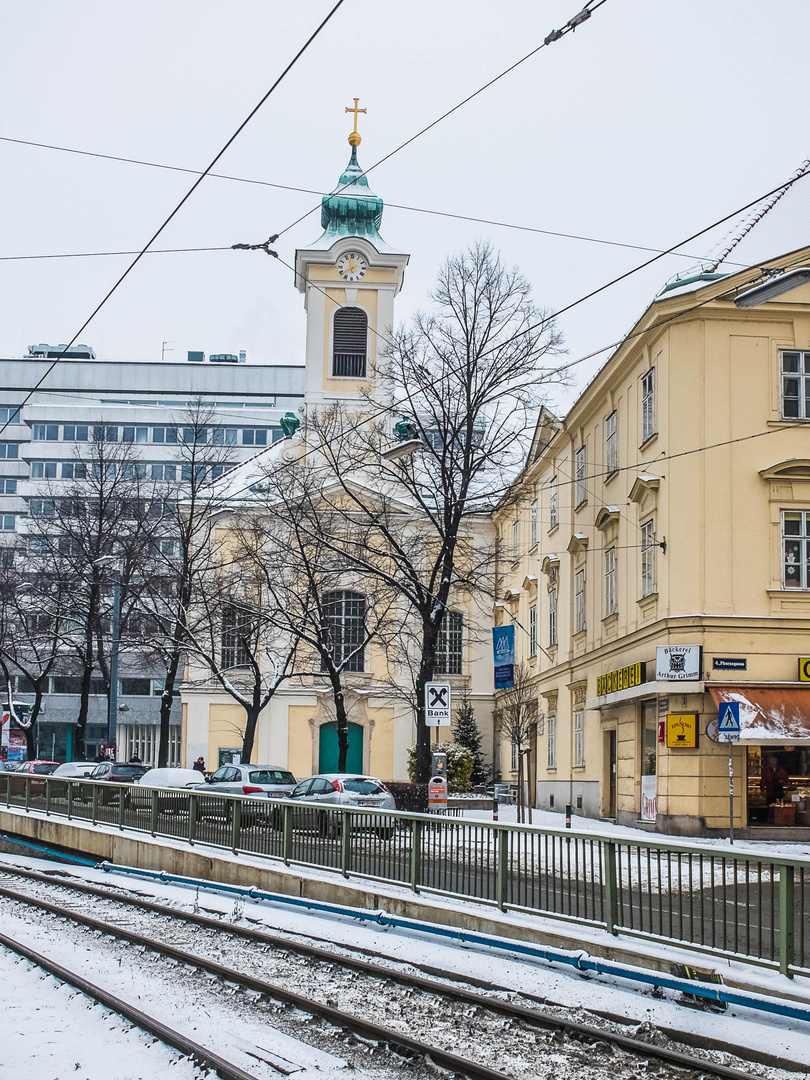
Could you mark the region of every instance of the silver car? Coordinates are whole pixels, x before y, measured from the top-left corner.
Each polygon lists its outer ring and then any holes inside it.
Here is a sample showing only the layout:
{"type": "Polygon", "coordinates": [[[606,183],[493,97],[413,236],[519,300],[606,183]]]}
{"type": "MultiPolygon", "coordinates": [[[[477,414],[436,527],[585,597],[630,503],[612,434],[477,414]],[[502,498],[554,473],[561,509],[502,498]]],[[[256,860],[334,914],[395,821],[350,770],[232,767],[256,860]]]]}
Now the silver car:
{"type": "Polygon", "coordinates": [[[287,797],[297,784],[294,775],[286,769],[277,766],[242,764],[229,764],[221,766],[211,777],[209,781],[198,786],[198,790],[205,791],[212,794],[223,793],[229,794],[264,795],[274,798],[287,797]]]}
{"type": "MultiPolygon", "coordinates": [[[[319,813],[315,808],[334,806],[355,807],[369,809],[396,810],[395,799],[379,778],[357,774],[332,773],[315,775],[297,785],[288,797],[306,804],[314,804],[310,813],[303,810],[296,813],[294,828],[316,827],[321,834],[333,838],[340,834],[340,823],[338,815],[319,813]]],[[[390,838],[394,833],[395,825],[386,818],[386,824],[373,826],[381,836],[390,838]]]]}

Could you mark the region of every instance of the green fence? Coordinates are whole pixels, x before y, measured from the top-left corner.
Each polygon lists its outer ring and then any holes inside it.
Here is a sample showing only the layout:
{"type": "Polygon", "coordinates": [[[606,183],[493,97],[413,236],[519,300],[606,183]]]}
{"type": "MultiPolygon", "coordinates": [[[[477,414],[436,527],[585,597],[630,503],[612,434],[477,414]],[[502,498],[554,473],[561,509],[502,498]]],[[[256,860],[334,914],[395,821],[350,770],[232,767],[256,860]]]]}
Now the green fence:
{"type": "Polygon", "coordinates": [[[179,840],[187,844],[203,843],[284,862],[403,885],[417,891],[465,899],[603,928],[609,931],[691,948],[777,969],[787,975],[810,972],[807,938],[810,882],[810,859],[769,858],[722,848],[538,828],[442,816],[367,810],[293,802],[0,772],[0,804],[179,840]]]}

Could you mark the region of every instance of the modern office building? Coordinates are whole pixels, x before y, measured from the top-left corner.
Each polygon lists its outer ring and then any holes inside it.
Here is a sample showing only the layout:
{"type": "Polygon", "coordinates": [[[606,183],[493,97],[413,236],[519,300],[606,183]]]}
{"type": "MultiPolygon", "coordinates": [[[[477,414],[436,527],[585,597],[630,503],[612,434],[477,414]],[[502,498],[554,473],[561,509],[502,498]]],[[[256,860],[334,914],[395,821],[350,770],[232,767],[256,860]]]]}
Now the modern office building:
{"type": "MultiPolygon", "coordinates": [[[[186,361],[119,361],[97,358],[92,348],[80,345],[71,348],[49,373],[48,368],[64,349],[59,345],[33,345],[26,357],[0,359],[0,557],[8,562],[22,548],[20,539],[29,529],[31,500],[64,481],[73,482],[81,449],[98,437],[128,444],[149,477],[181,481],[176,432],[197,402],[210,411],[211,440],[227,446],[233,464],[246,460],[281,436],[280,419],[287,412],[297,412],[303,401],[305,367],[250,363],[244,354],[215,354],[207,359],[202,352],[189,353],[186,361]],[[44,375],[43,385],[31,394],[44,375]]],[[[135,752],[145,761],[155,760],[161,672],[133,668],[123,652],[119,690],[118,757],[125,759],[135,752]]],[[[52,677],[43,717],[38,724],[38,753],[47,758],[68,759],[72,756],[72,729],[78,710],[77,681],[68,669],[52,677]]],[[[87,752],[93,756],[107,731],[107,696],[102,678],[95,683],[87,732],[87,752]]],[[[172,717],[172,758],[180,763],[180,700],[172,717]]],[[[17,699],[26,701],[25,683],[18,681],[17,699]]]]}

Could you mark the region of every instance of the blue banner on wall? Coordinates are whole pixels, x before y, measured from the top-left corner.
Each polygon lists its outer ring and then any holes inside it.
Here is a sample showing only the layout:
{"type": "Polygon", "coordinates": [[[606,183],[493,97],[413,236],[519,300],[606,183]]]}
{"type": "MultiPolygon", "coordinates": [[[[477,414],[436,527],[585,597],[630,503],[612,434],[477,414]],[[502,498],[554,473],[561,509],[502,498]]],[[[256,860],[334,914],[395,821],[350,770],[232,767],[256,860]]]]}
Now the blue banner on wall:
{"type": "Polygon", "coordinates": [[[494,686],[496,690],[514,686],[515,640],[515,631],[513,625],[493,628],[494,686]]]}

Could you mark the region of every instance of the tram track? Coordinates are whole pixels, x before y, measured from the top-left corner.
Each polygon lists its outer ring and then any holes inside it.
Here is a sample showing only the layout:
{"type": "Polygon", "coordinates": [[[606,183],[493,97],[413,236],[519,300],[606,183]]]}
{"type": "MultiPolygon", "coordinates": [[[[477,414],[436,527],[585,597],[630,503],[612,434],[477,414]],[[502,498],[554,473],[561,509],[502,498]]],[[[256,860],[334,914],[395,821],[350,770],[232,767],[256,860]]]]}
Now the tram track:
{"type": "MultiPolygon", "coordinates": [[[[479,1011],[505,1018],[504,1023],[551,1033],[552,1038],[568,1039],[574,1048],[605,1046],[640,1060],[653,1059],[672,1068],[671,1076],[682,1075],[681,1069],[698,1076],[714,1076],[729,1080],[755,1080],[755,1073],[595,1025],[584,1024],[536,1006],[551,1005],[545,998],[531,997],[531,1006],[493,995],[510,990],[481,980],[464,979],[466,983],[476,982],[477,991],[453,984],[449,973],[428,968],[429,976],[386,964],[250,927],[243,926],[195,911],[189,912],[137,895],[71,879],[62,871],[48,873],[2,864],[0,874],[139,910],[144,914],[247,942],[263,951],[270,949],[299,956],[308,961],[347,969],[355,975],[398,986],[444,1000],[464,1009],[464,1017],[479,1011]]],[[[398,1030],[338,1008],[330,1001],[319,1001],[277,983],[244,972],[173,943],[159,940],[152,923],[149,935],[50,900],[0,884],[0,896],[158,954],[226,982],[298,1009],[335,1027],[414,1058],[419,1057],[473,1080],[511,1080],[511,1074],[459,1055],[398,1030]]],[[[210,1067],[226,1078],[250,1076],[242,1070],[230,1073],[219,1071],[223,1066],[212,1063],[210,1067]]],[[[181,1050],[196,1059],[206,1051],[196,1043],[193,1050],[181,1050]]],[[[65,969],[56,977],[71,982],[65,969]]],[[[8,948],[15,948],[10,939],[0,938],[8,948]]],[[[171,1045],[181,1049],[170,1037],[165,1039],[171,1045]]],[[[679,1033],[664,1032],[669,1039],[679,1033]]]]}

